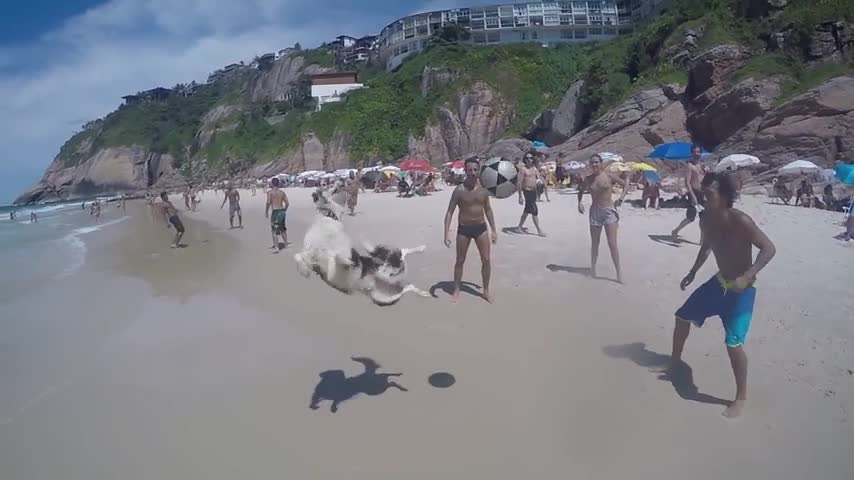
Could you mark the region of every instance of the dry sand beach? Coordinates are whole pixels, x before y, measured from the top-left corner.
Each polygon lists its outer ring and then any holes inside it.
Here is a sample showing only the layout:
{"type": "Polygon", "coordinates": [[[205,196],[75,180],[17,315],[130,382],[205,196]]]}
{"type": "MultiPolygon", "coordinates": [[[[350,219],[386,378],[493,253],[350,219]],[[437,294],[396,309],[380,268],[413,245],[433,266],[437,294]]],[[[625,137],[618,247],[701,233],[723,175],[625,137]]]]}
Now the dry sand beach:
{"type": "MultiPolygon", "coordinates": [[[[427,253],[408,257],[409,279],[438,298],[404,297],[398,305],[379,309],[364,296],[340,294],[317,279],[298,276],[292,258],[314,216],[309,189],[288,189],[290,248],[273,255],[262,193],[241,192],[245,229],[229,230],[221,195],[206,194],[197,213],[180,212],[187,224],[186,249],[169,249],[171,231],[150,221],[142,204],[129,206],[130,220],[89,240],[91,262],[74,281],[35,290],[0,305],[5,322],[0,340],[0,478],[12,480],[181,479],[625,479],[854,479],[854,294],[854,246],[833,239],[841,230],[841,214],[769,204],[765,197],[746,197],[737,202],[776,243],[777,256],[759,277],[756,310],[748,339],[750,399],[746,417],[733,421],[722,417],[723,404],[735,394],[720,321],[713,319],[691,333],[684,358],[693,370],[689,378],[669,379],[656,372],[669,355],[673,313],[689,295],[677,286],[694,261],[697,245],[663,240],[683,217],[685,211],[624,209],[619,234],[627,285],[588,277],[589,241],[586,218],[576,212],[574,194],[556,194],[539,208],[547,237],[502,233],[493,255],[493,306],[465,292],[456,306],[449,299],[453,252],[442,245],[442,222],[450,190],[427,197],[400,199],[391,194],[362,194],[355,216],[344,219],[352,236],[404,247],[427,244],[427,253]],[[329,401],[312,411],[308,404],[323,371],[341,370],[351,377],[364,371],[351,357],[371,357],[405,389],[356,395],[332,414],[329,401]],[[427,381],[437,371],[451,374],[456,382],[444,389],[427,381]]],[[[499,228],[515,226],[521,209],[513,198],[493,203],[499,228]]],[[[464,280],[480,284],[479,260],[473,247],[464,280]]],[[[603,240],[599,273],[612,279],[614,272],[603,240]]],[[[710,258],[692,289],[716,272],[710,258]]],[[[695,223],[684,230],[684,239],[696,243],[700,231],[695,223]]]]}

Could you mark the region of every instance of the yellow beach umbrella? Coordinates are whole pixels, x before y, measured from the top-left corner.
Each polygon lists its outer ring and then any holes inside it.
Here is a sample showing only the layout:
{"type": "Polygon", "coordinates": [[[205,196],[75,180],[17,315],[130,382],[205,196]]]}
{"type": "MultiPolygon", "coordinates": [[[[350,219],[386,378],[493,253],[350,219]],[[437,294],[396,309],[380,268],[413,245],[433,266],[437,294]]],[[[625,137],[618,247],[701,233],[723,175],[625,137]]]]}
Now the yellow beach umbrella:
{"type": "Polygon", "coordinates": [[[645,171],[649,171],[653,172],[658,171],[654,167],[646,163],[642,162],[637,162],[632,165],[633,170],[645,171]]]}
{"type": "Polygon", "coordinates": [[[627,172],[632,169],[626,164],[622,162],[612,162],[608,167],[609,171],[614,173],[623,172],[627,172]]]}

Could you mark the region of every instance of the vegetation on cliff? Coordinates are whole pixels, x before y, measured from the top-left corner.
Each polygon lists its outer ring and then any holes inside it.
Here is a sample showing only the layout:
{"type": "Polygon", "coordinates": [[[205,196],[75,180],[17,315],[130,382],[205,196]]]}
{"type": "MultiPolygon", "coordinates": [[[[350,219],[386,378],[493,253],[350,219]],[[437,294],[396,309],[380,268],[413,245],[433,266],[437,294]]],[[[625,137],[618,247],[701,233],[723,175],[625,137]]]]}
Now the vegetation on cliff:
{"type": "MultiPolygon", "coordinates": [[[[699,30],[697,51],[723,43],[744,45],[754,52],[737,77],[784,75],[784,97],[790,97],[826,79],[854,71],[852,64],[826,64],[808,68],[794,51],[765,52],[767,33],[789,28],[796,35],[806,35],[815,23],[827,20],[854,19],[854,0],[791,0],[788,7],[777,15],[752,17],[745,12],[748,0],[675,1],[671,7],[635,33],[608,43],[579,44],[550,48],[529,44],[474,47],[455,44],[454,35],[437,39],[428,50],[407,60],[396,72],[388,73],[374,68],[361,73],[368,88],[348,93],[346,102],[326,105],[320,113],[303,97],[288,102],[252,101],[246,92],[255,70],[228,82],[219,82],[200,88],[192,97],[175,96],[162,103],[123,106],[93,126],[75,135],[59,152],[65,165],[73,165],[86,158],[85,152],[104,146],[138,144],[160,153],[170,153],[180,162],[189,157],[206,160],[208,170],[241,170],[296,148],[305,134],[312,133],[326,143],[338,132],[351,136],[350,155],[357,162],[378,156],[392,160],[406,154],[410,135],[419,136],[435,118],[438,105],[453,106],[459,93],[477,81],[486,82],[504,97],[516,116],[504,135],[520,136],[537,114],[558,104],[567,88],[580,78],[585,81],[582,95],[588,123],[632,94],[656,84],[687,82],[686,70],[667,56],[680,46],[687,31],[699,30]],[[196,140],[204,116],[214,105],[239,104],[241,112],[219,122],[230,127],[217,129],[202,146],[196,140]],[[450,83],[422,92],[421,81],[425,67],[444,67],[457,73],[450,83]]],[[[309,64],[330,66],[334,56],[324,49],[293,51],[309,64]]]]}

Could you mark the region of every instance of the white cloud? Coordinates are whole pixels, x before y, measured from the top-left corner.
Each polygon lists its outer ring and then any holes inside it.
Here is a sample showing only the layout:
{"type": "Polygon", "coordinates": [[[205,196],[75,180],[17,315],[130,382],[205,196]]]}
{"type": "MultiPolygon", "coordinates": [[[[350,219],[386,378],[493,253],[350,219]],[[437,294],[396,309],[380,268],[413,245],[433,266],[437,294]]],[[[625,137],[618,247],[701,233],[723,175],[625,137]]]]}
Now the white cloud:
{"type": "MultiPolygon", "coordinates": [[[[98,118],[112,111],[121,101],[120,96],[157,86],[168,86],[192,80],[203,81],[209,72],[224,65],[299,43],[308,47],[342,34],[376,33],[395,16],[388,11],[395,9],[403,13],[409,8],[384,0],[374,0],[380,5],[356,4],[334,0],[316,0],[310,3],[297,0],[112,0],[68,19],[62,26],[29,44],[0,47],[0,122],[0,161],[3,169],[13,169],[18,177],[30,171],[34,183],[65,140],[87,119],[98,118]]],[[[28,186],[17,184],[10,186],[0,177],[0,204],[28,186]]]]}

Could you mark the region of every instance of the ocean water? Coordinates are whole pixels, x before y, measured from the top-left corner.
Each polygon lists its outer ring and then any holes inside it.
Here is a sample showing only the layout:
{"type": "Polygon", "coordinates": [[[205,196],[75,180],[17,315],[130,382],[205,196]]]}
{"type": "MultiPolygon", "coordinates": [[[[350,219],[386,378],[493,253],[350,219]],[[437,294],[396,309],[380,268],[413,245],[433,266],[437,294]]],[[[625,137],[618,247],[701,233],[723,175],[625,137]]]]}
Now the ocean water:
{"type": "Polygon", "coordinates": [[[13,221],[8,214],[13,207],[0,207],[0,266],[0,303],[16,297],[22,290],[37,288],[47,282],[73,277],[86,262],[88,254],[87,237],[127,220],[127,216],[112,203],[107,204],[102,210],[101,220],[98,224],[89,214],[88,201],[84,210],[79,202],[53,204],[13,209],[18,213],[13,221]],[[33,223],[29,220],[31,211],[38,215],[38,222],[33,223]]]}

